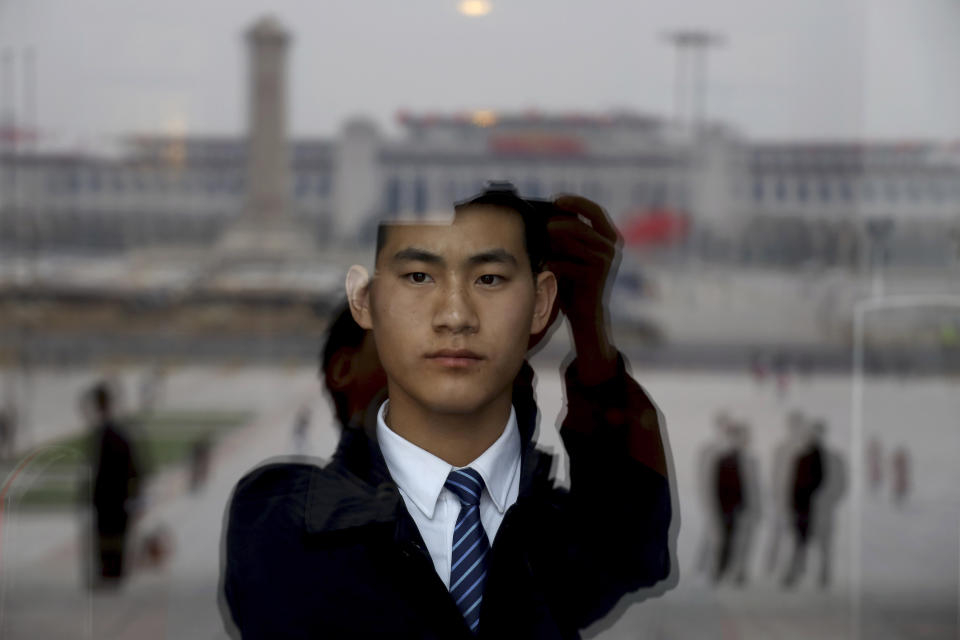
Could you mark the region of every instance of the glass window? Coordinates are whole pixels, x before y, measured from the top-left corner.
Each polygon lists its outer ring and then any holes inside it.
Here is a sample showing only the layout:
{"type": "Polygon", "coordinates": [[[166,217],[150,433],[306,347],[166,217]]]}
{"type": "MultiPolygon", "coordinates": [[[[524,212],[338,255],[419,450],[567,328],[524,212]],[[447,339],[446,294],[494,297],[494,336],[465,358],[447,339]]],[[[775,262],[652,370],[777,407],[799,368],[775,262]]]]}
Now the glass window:
{"type": "Polygon", "coordinates": [[[776,185],[776,194],[777,200],[782,202],[786,199],[787,193],[786,185],[783,179],[778,179],[776,185]]]}
{"type": "Polygon", "coordinates": [[[799,180],[797,186],[797,197],[800,202],[806,202],[808,195],[808,185],[806,180],[799,180]]]}
{"type": "Polygon", "coordinates": [[[753,189],[753,199],[757,202],[763,202],[765,193],[764,192],[764,182],[762,178],[757,178],[759,179],[754,180],[753,189]]]}

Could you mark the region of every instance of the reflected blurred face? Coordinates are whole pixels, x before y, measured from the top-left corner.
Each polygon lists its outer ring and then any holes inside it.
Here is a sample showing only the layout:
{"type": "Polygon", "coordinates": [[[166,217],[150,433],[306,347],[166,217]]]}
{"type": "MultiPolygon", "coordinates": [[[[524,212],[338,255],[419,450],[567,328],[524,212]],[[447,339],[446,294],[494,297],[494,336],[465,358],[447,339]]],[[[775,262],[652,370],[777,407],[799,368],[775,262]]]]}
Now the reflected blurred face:
{"type": "Polygon", "coordinates": [[[529,336],[544,328],[555,296],[555,277],[548,271],[533,277],[524,244],[523,222],[514,211],[486,206],[473,206],[459,211],[451,224],[392,226],[377,259],[376,272],[368,292],[369,319],[382,365],[386,370],[391,400],[402,395],[432,413],[469,414],[510,393],[512,383],[526,355],[529,336]]]}

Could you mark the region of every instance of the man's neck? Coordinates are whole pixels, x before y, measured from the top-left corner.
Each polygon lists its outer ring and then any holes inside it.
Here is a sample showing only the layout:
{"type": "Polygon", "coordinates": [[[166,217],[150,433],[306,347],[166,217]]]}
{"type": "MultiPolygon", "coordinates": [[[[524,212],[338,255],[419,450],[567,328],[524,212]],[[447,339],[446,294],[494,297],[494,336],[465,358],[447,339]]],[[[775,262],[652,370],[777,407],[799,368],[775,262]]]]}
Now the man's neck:
{"type": "Polygon", "coordinates": [[[476,459],[494,443],[502,434],[511,412],[511,396],[508,392],[476,412],[464,414],[436,413],[420,405],[402,393],[390,393],[390,401],[384,419],[390,429],[405,439],[456,467],[466,466],[476,459]]]}

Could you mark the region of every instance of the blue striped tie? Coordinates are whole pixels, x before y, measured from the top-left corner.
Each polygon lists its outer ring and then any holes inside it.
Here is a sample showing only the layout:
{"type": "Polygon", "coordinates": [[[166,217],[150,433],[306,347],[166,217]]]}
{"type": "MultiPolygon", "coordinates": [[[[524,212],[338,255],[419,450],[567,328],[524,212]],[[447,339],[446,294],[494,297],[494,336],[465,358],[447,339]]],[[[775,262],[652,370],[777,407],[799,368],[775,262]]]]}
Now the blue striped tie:
{"type": "Polygon", "coordinates": [[[480,608],[487,571],[487,558],[489,550],[489,543],[480,518],[479,503],[484,484],[480,475],[470,467],[451,471],[445,483],[445,487],[456,495],[461,503],[461,509],[454,529],[451,561],[450,592],[470,629],[476,634],[478,628],[480,608]]]}

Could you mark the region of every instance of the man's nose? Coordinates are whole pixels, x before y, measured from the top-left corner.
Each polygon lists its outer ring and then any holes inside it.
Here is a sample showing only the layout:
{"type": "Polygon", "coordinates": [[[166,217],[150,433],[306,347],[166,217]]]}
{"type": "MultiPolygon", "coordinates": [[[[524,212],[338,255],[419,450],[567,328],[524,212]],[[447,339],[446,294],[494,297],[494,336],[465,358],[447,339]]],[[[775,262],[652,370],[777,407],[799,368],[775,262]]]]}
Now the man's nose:
{"type": "Polygon", "coordinates": [[[434,329],[440,331],[448,331],[454,333],[475,333],[479,325],[479,319],[476,312],[475,303],[467,285],[460,283],[454,283],[440,291],[434,315],[434,329]]]}

